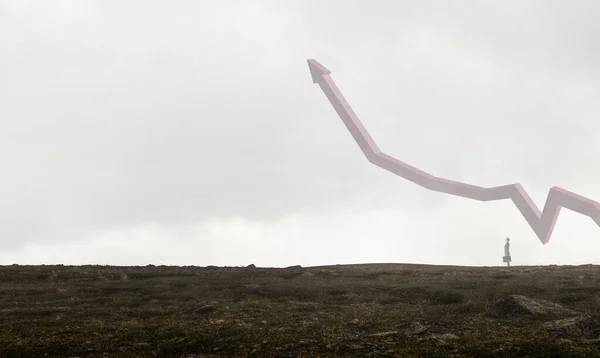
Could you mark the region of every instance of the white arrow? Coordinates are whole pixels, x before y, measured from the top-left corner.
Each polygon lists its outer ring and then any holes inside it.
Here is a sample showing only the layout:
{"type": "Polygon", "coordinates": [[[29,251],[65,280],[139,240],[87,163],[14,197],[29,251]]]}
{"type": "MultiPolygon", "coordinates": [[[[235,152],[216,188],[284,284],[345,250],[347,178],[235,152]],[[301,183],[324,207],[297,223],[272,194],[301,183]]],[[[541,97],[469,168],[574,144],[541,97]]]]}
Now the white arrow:
{"type": "Polygon", "coordinates": [[[330,76],[331,71],[313,59],[309,59],[308,63],[313,82],[318,84],[350,132],[369,162],[427,189],[448,194],[480,201],[490,201],[508,199],[512,201],[543,244],[549,243],[561,207],[567,208],[580,214],[588,216],[600,226],[600,203],[578,195],[555,186],[550,189],[542,213],[519,183],[496,187],[486,188],[441,178],[434,176],[409,165],[380,151],[377,145],[350,106],[330,76]]]}

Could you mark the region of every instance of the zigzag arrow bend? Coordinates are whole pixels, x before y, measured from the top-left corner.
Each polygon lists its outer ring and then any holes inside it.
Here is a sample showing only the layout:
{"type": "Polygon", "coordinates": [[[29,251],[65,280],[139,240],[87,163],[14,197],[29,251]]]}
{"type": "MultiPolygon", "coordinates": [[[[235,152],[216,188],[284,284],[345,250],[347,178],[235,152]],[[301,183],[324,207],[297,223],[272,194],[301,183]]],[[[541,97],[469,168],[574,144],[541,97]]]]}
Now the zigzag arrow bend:
{"type": "Polygon", "coordinates": [[[309,59],[308,63],[313,82],[318,84],[350,132],[369,162],[427,189],[480,201],[492,201],[510,198],[543,244],[549,243],[561,206],[592,218],[600,227],[600,203],[578,195],[555,186],[550,189],[545,205],[541,214],[539,209],[519,183],[496,187],[486,188],[436,177],[420,170],[386,154],[381,151],[341,93],[329,75],[332,72],[313,59],[309,59]]]}

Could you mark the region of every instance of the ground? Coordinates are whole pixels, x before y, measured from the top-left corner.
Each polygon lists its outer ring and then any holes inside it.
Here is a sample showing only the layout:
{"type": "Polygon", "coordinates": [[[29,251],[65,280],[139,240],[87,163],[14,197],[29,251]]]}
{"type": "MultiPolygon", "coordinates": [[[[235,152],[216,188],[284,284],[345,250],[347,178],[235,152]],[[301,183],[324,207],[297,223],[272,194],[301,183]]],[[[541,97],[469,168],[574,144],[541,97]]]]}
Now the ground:
{"type": "Polygon", "coordinates": [[[600,268],[596,266],[490,267],[435,266],[399,264],[369,264],[287,268],[163,266],[126,267],[104,266],[0,266],[0,357],[309,357],[600,357],[600,268]]]}

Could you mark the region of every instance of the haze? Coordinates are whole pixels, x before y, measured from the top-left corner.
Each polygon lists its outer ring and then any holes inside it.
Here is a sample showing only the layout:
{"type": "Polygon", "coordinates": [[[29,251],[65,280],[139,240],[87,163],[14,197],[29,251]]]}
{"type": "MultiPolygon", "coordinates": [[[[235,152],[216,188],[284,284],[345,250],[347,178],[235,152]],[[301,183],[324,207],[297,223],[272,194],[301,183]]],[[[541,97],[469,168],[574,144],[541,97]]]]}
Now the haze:
{"type": "Polygon", "coordinates": [[[306,60],[313,57],[332,71],[332,77],[383,151],[432,174],[485,187],[520,182],[541,209],[553,185],[600,201],[600,105],[599,3],[594,1],[457,1],[453,2],[381,1],[207,1],[112,1],[2,1],[0,10],[0,264],[217,265],[276,266],[392,262],[462,265],[502,265],[504,239],[511,237],[512,265],[600,263],[600,228],[590,219],[563,208],[549,244],[542,244],[510,201],[482,203],[428,191],[368,163],[320,89],[312,83],[306,60]]]}

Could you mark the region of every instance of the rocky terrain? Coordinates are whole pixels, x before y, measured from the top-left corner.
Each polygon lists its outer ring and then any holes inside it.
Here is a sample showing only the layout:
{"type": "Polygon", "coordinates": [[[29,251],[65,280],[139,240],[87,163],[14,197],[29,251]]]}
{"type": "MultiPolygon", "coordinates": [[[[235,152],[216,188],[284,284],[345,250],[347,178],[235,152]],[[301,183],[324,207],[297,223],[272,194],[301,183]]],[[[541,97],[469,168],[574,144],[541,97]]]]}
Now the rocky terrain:
{"type": "Polygon", "coordinates": [[[0,266],[0,357],[355,357],[600,357],[600,270],[597,266],[495,267],[490,268],[396,264],[370,264],[318,267],[261,268],[255,267],[175,267],[159,266],[131,267],[96,266],[0,266]]]}

